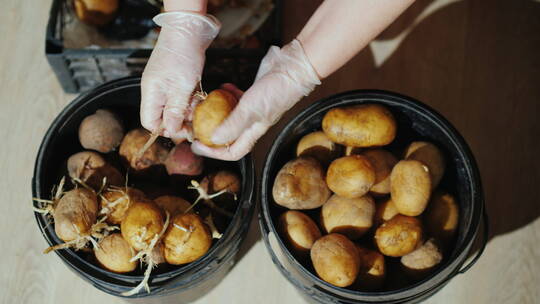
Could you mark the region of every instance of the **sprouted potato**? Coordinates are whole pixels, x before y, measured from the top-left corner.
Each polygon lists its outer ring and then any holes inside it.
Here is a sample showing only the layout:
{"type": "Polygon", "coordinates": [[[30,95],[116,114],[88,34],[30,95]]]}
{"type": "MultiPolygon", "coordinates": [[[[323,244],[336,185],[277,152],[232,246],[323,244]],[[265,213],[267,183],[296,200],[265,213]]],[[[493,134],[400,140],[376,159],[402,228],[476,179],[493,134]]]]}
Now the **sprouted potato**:
{"type": "Polygon", "coordinates": [[[103,268],[116,273],[126,273],[135,270],[137,266],[137,262],[131,260],[135,254],[135,252],[123,238],[120,233],[114,233],[105,237],[98,243],[98,247],[94,247],[94,251],[96,258],[103,268]]]}
{"type": "Polygon", "coordinates": [[[184,214],[178,214],[173,218],[172,223],[167,230],[163,239],[164,247],[164,255],[166,260],[169,264],[178,265],[186,264],[197,260],[207,252],[211,246],[212,242],[212,238],[210,230],[199,216],[193,213],[188,213],[184,214]]]}
{"type": "Polygon", "coordinates": [[[141,191],[137,189],[129,187],[119,188],[121,187],[110,187],[99,195],[100,199],[100,215],[104,215],[107,216],[107,222],[111,224],[120,224],[124,217],[132,202],[142,199],[145,200],[146,198],[145,194],[141,191]]]}
{"type": "Polygon", "coordinates": [[[367,158],[361,155],[352,155],[339,158],[333,161],[328,168],[326,176],[326,181],[329,188],[335,193],[340,196],[348,198],[358,198],[368,193],[371,188],[375,183],[376,179],[375,170],[367,158]]]}
{"type": "Polygon", "coordinates": [[[279,218],[279,223],[278,225],[287,242],[293,251],[301,255],[307,255],[312,247],[315,241],[321,237],[321,233],[318,227],[310,217],[299,211],[290,210],[283,213],[279,218]]]}
{"type": "Polygon", "coordinates": [[[373,224],[373,219],[375,212],[375,205],[373,200],[368,194],[358,198],[345,198],[334,194],[322,207],[321,214],[322,223],[325,230],[329,233],[339,233],[344,235],[353,240],[357,239],[364,235],[371,227],[373,224]]]}
{"type": "Polygon", "coordinates": [[[146,149],[144,149],[146,144],[150,140],[151,134],[146,130],[140,128],[138,129],[134,129],[128,132],[123,139],[119,149],[119,155],[125,159],[131,169],[135,170],[135,172],[148,169],[153,166],[157,166],[164,163],[170,151],[162,144],[158,141],[154,142],[146,149]],[[143,154],[139,152],[144,151],[143,154]]]}
{"type": "Polygon", "coordinates": [[[74,154],[68,158],[67,166],[69,175],[72,179],[79,180],[97,191],[107,185],[111,185],[120,186],[124,184],[124,178],[120,172],[114,167],[105,161],[105,159],[98,153],[91,151],[85,151],[74,154]]]}

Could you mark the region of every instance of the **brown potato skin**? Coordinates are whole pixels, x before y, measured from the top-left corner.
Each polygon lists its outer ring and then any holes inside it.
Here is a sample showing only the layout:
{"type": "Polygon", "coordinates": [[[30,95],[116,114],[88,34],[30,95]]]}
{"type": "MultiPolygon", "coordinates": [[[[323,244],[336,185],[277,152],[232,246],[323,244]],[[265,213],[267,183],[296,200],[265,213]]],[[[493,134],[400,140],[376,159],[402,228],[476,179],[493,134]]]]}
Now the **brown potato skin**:
{"type": "Polygon", "coordinates": [[[97,198],[94,192],[84,188],[76,188],[65,193],[58,202],[54,210],[55,232],[60,239],[66,242],[74,240],[79,237],[88,233],[92,226],[92,225],[96,223],[98,208],[97,198]]]}
{"type": "Polygon", "coordinates": [[[164,246],[164,255],[166,260],[169,264],[178,265],[186,264],[194,261],[200,258],[208,251],[212,244],[212,238],[210,230],[198,215],[191,213],[186,214],[179,214],[174,217],[172,223],[168,228],[164,236],[163,242],[164,246]],[[187,229],[192,229],[191,233],[186,232],[174,226],[173,223],[187,229]]]}
{"type": "Polygon", "coordinates": [[[432,182],[432,189],[437,187],[444,174],[445,170],[445,159],[442,153],[434,144],[427,142],[418,141],[416,142],[412,142],[407,148],[405,152],[405,159],[414,160],[420,161],[428,167],[432,182]]]}
{"type": "Polygon", "coordinates": [[[217,145],[212,142],[211,138],[216,128],[225,120],[235,107],[238,101],[229,91],[218,89],[209,93],[205,100],[198,104],[195,108],[193,118],[193,130],[195,139],[197,139],[206,146],[213,147],[221,147],[226,145],[217,145]]]}
{"type": "Polygon", "coordinates": [[[360,259],[360,264],[359,273],[355,282],[352,286],[355,289],[363,291],[372,291],[379,290],[383,285],[386,275],[386,268],[385,259],[383,255],[377,251],[368,249],[356,244],[360,259]]]}
{"type": "MultiPolygon", "coordinates": [[[[178,214],[183,213],[191,207],[190,203],[181,197],[169,195],[163,195],[153,200],[163,211],[167,211],[171,218],[178,214]]],[[[194,212],[191,209],[190,212],[194,212]]]]}
{"type": "Polygon", "coordinates": [[[311,252],[311,259],[316,272],[321,279],[333,285],[340,287],[347,287],[354,283],[358,274],[360,266],[360,259],[359,254],[354,244],[344,236],[340,234],[332,233],[318,239],[313,245],[311,252]]]}
{"type": "Polygon", "coordinates": [[[401,257],[413,251],[420,246],[421,246],[423,238],[423,228],[421,222],[417,218],[406,216],[399,214],[381,225],[375,232],[375,240],[378,248],[381,253],[387,256],[396,257],[401,257]]]}
{"type": "Polygon", "coordinates": [[[201,180],[200,185],[210,194],[218,192],[226,189],[228,193],[235,194],[239,195],[241,188],[241,182],[239,176],[235,173],[226,170],[222,170],[217,172],[211,173],[201,180]]]}
{"type": "Polygon", "coordinates": [[[326,182],[328,186],[332,191],[340,196],[348,198],[357,198],[367,194],[373,185],[374,185],[376,177],[374,168],[366,157],[361,155],[352,155],[339,158],[333,161],[328,168],[326,176],[326,182]]]}
{"type": "Polygon", "coordinates": [[[160,165],[164,163],[168,155],[169,151],[167,148],[158,141],[154,142],[145,152],[140,158],[137,157],[139,152],[144,146],[150,137],[150,133],[146,130],[141,128],[135,129],[128,132],[123,139],[119,149],[119,154],[127,163],[130,168],[136,171],[144,170],[154,166],[160,165]]]}
{"type": "Polygon", "coordinates": [[[109,153],[119,146],[124,135],[124,129],[122,124],[118,118],[113,112],[103,109],[95,111],[97,112],[84,118],[79,127],[78,133],[80,142],[85,149],[94,150],[103,153],[109,153]]]}
{"type": "Polygon", "coordinates": [[[110,224],[119,224],[124,218],[128,209],[133,202],[141,199],[145,200],[146,198],[145,194],[141,191],[137,189],[128,187],[126,192],[125,188],[121,190],[117,191],[106,190],[102,192],[100,200],[100,208],[107,208],[111,211],[107,213],[107,217],[106,222],[110,224]],[[109,206],[109,202],[115,205],[113,207],[109,206]]]}
{"type": "Polygon", "coordinates": [[[99,263],[104,269],[117,273],[126,273],[135,270],[137,266],[137,261],[130,262],[131,258],[135,255],[135,252],[123,238],[120,233],[113,233],[102,239],[99,243],[99,247],[94,249],[95,256],[99,263]]]}
{"type": "Polygon", "coordinates": [[[328,233],[340,233],[352,240],[356,240],[362,236],[372,227],[375,210],[375,205],[374,201],[369,195],[365,195],[359,198],[345,198],[334,194],[330,198],[322,207],[321,212],[322,225],[328,233]]]}
{"type": "Polygon", "coordinates": [[[370,192],[375,195],[384,195],[390,193],[391,189],[390,175],[393,168],[398,161],[395,156],[391,153],[385,150],[379,149],[374,149],[368,150],[361,154],[368,159],[375,171],[375,184],[371,187],[370,192]]]}
{"type": "Polygon", "coordinates": [[[303,256],[307,255],[312,247],[315,241],[322,236],[320,231],[317,225],[310,217],[299,211],[290,210],[283,213],[279,218],[278,225],[279,229],[292,250],[296,253],[303,256]]]}
{"type": "Polygon", "coordinates": [[[408,274],[411,278],[418,279],[422,278],[429,274],[437,265],[439,265],[443,258],[442,250],[440,244],[434,239],[430,239],[420,247],[412,252],[406,255],[402,256],[400,260],[406,274],[408,274]]]}
{"type": "Polygon", "coordinates": [[[366,104],[362,105],[334,108],[327,112],[323,119],[322,124],[323,131],[332,141],[346,146],[357,147],[364,147],[383,146],[392,142],[395,137],[397,128],[395,120],[393,116],[389,110],[383,106],[376,104],[366,104]]]}
{"type": "Polygon", "coordinates": [[[432,186],[429,170],[423,163],[415,160],[402,160],[395,165],[391,174],[391,198],[400,214],[411,216],[419,216],[426,208],[430,198],[432,186]]]}
{"type": "Polygon", "coordinates": [[[429,235],[445,243],[447,243],[452,239],[456,232],[459,221],[459,207],[454,197],[448,193],[440,191],[436,191],[433,195],[423,215],[426,229],[429,235]]]}
{"type": "Polygon", "coordinates": [[[296,149],[296,153],[297,157],[303,156],[306,157],[312,157],[318,160],[321,164],[326,166],[332,161],[340,155],[341,151],[340,147],[329,139],[323,131],[318,131],[307,134],[301,138],[297,145],[296,149]]]}
{"type": "Polygon", "coordinates": [[[77,17],[83,22],[90,25],[97,26],[102,26],[107,24],[113,20],[119,7],[118,0],[74,0],[74,6],[77,17]]]}
{"type": "Polygon", "coordinates": [[[145,250],[153,238],[160,233],[163,228],[164,220],[162,213],[158,206],[150,200],[141,200],[143,199],[133,202],[127,211],[125,216],[121,223],[121,231],[123,238],[137,251],[145,250]],[[144,229],[146,229],[146,233],[142,239],[138,240],[144,229]]]}
{"type": "Polygon", "coordinates": [[[105,161],[105,159],[98,153],[91,151],[85,151],[76,153],[69,157],[67,163],[68,173],[71,178],[77,178],[95,190],[101,189],[103,185],[103,178],[106,177],[106,185],[122,186],[125,182],[123,175],[114,167],[105,161]]]}
{"type": "Polygon", "coordinates": [[[290,209],[314,209],[323,205],[331,195],[330,191],[325,182],[323,169],[319,163],[314,159],[301,157],[290,161],[284,165],[278,173],[274,182],[272,194],[274,199],[277,204],[290,209]]]}
{"type": "Polygon", "coordinates": [[[389,198],[384,201],[377,204],[376,210],[374,218],[375,225],[378,227],[379,226],[383,223],[389,220],[399,213],[395,205],[391,199],[392,198],[389,198]]]}

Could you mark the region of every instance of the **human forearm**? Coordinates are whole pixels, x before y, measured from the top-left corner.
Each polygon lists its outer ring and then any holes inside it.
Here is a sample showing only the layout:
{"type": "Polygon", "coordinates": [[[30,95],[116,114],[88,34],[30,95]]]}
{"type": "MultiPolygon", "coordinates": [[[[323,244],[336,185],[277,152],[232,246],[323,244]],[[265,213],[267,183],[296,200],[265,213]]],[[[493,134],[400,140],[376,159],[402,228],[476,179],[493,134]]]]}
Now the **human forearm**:
{"type": "Polygon", "coordinates": [[[207,0],[164,0],[164,8],[166,12],[176,11],[183,10],[187,10],[197,12],[202,14],[206,14],[207,8],[207,0]]]}

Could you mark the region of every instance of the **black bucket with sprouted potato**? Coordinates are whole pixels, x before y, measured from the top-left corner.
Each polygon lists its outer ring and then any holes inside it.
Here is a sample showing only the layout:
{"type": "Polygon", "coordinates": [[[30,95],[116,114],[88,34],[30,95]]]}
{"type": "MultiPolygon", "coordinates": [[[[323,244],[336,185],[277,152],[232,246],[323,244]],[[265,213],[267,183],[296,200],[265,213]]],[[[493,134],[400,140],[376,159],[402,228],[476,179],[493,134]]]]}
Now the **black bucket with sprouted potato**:
{"type": "MultiPolygon", "coordinates": [[[[134,302],[153,302],[166,303],[169,298],[171,303],[188,302],[205,294],[221,281],[234,264],[236,254],[246,234],[254,209],[255,187],[254,166],[250,155],[237,162],[225,162],[206,159],[203,176],[210,170],[230,170],[235,172],[241,177],[241,191],[238,197],[236,210],[221,239],[215,240],[212,246],[204,256],[193,262],[183,266],[161,265],[153,270],[149,283],[150,293],[143,290],[128,299],[134,302]]],[[[36,159],[32,184],[33,197],[49,199],[53,188],[66,173],[66,161],[70,155],[83,150],[78,139],[78,126],[85,117],[102,108],[111,109],[121,117],[127,130],[140,126],[139,119],[140,89],[140,77],[131,77],[110,82],[81,95],[70,103],[56,118],[49,128],[42,142],[36,159]]],[[[136,286],[143,278],[143,268],[138,269],[132,273],[118,274],[100,268],[89,253],[69,249],[54,251],[72,271],[98,289],[112,295],[118,296],[136,286]]],[[[50,219],[36,212],[35,217],[40,231],[50,246],[61,243],[54,230],[54,225],[49,223],[50,219]]]]}
{"type": "MultiPolygon", "coordinates": [[[[438,291],[451,279],[469,269],[481,255],[487,241],[488,224],[479,172],[471,151],[459,133],[448,121],[435,111],[422,103],[408,97],[384,91],[360,90],[338,94],[316,102],[300,113],[284,127],[273,144],[265,160],[261,185],[261,208],[259,219],[264,241],[274,263],[285,277],[290,281],[309,302],[318,303],[415,303],[426,299],[438,291]],[[296,157],[296,145],[303,136],[314,131],[321,130],[321,123],[324,116],[331,108],[362,104],[381,104],[391,111],[397,122],[397,134],[395,140],[388,146],[388,150],[401,151],[411,142],[420,140],[432,142],[442,150],[447,162],[445,174],[441,182],[441,186],[456,197],[459,207],[459,221],[454,245],[434,271],[420,281],[403,283],[392,282],[393,285],[374,292],[365,292],[333,286],[318,277],[308,259],[297,258],[280,235],[278,227],[278,218],[286,209],[276,204],[272,196],[272,188],[278,172],[284,164],[296,157]],[[478,233],[483,230],[480,249],[468,264],[464,266],[478,233]],[[484,227],[480,227],[483,221],[484,227]]],[[[310,214],[316,222],[318,214],[310,214]]]]}

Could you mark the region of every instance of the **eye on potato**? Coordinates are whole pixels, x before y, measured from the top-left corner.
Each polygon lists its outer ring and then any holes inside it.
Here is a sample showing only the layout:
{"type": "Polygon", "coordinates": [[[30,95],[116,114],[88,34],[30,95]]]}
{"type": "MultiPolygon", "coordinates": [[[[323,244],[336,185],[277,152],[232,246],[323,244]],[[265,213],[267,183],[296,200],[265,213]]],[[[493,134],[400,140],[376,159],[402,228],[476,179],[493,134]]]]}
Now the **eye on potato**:
{"type": "Polygon", "coordinates": [[[205,100],[199,103],[195,108],[193,118],[193,127],[194,137],[206,146],[213,147],[218,147],[221,145],[217,145],[212,142],[211,137],[218,126],[225,120],[235,107],[238,101],[236,99],[232,94],[225,90],[218,89],[209,93],[205,100]]]}
{"type": "Polygon", "coordinates": [[[367,158],[361,155],[352,155],[339,158],[333,161],[328,168],[326,176],[326,181],[328,188],[340,196],[348,198],[355,198],[360,197],[368,193],[371,188],[374,184],[376,179],[375,170],[367,158]]]}
{"type": "Polygon", "coordinates": [[[316,272],[321,279],[333,285],[340,287],[347,287],[354,283],[357,277],[361,263],[358,251],[353,243],[347,238],[340,234],[332,233],[319,238],[313,245],[311,249],[311,259],[316,272]]]}
{"type": "Polygon", "coordinates": [[[86,149],[94,150],[103,153],[109,153],[119,146],[124,135],[124,128],[118,117],[113,112],[103,109],[95,111],[97,112],[84,118],[79,127],[79,131],[78,132],[81,145],[86,149]]]}
{"type": "Polygon", "coordinates": [[[422,246],[410,253],[401,257],[400,261],[406,273],[413,278],[418,279],[422,278],[428,274],[438,265],[439,265],[443,258],[441,247],[435,239],[429,239],[429,240],[422,245],[422,246]]]}
{"type": "Polygon", "coordinates": [[[174,217],[172,223],[165,233],[163,241],[164,247],[164,255],[167,262],[174,265],[180,265],[192,262],[203,256],[208,251],[211,246],[212,242],[211,232],[199,216],[192,213],[186,214],[179,214],[174,217]]]}
{"type": "Polygon", "coordinates": [[[164,225],[164,221],[161,210],[159,208],[156,204],[149,200],[143,200],[141,199],[131,204],[126,213],[124,218],[121,223],[121,232],[123,237],[128,243],[132,247],[137,251],[142,251],[147,249],[153,238],[159,235],[164,225]]]}
{"type": "Polygon", "coordinates": [[[353,240],[357,239],[364,235],[373,225],[373,219],[375,212],[375,204],[372,198],[368,194],[358,198],[345,198],[334,194],[330,198],[322,207],[321,212],[322,225],[328,233],[339,233],[344,235],[353,240]]]}
{"type": "Polygon", "coordinates": [[[384,256],[376,251],[365,248],[359,245],[356,245],[360,259],[360,266],[358,275],[356,280],[352,287],[359,290],[366,291],[372,291],[380,289],[383,285],[386,275],[386,266],[384,256]]]}
{"type": "Polygon", "coordinates": [[[442,153],[434,144],[428,142],[419,141],[415,142],[412,142],[407,148],[405,152],[405,159],[414,160],[420,161],[428,167],[432,182],[432,189],[436,187],[439,183],[445,171],[445,161],[444,157],[442,153]]]}
{"type": "Polygon", "coordinates": [[[191,204],[187,201],[180,197],[176,196],[168,195],[164,195],[166,196],[161,196],[155,199],[154,200],[155,204],[163,210],[168,212],[171,217],[181,213],[185,213],[187,210],[191,208],[191,204]]]}
{"type": "Polygon", "coordinates": [[[135,270],[137,266],[137,261],[130,261],[136,253],[123,238],[120,233],[114,233],[105,237],[98,243],[100,247],[95,247],[94,251],[96,258],[103,268],[110,271],[118,273],[126,273],[135,270]]]}
{"type": "Polygon", "coordinates": [[[417,218],[406,216],[399,214],[381,225],[375,232],[375,240],[378,248],[381,253],[387,256],[396,257],[401,257],[415,250],[422,244],[423,236],[423,228],[421,223],[417,218]]]}
{"type": "Polygon", "coordinates": [[[444,242],[448,242],[455,234],[458,226],[459,216],[459,208],[454,197],[446,192],[438,191],[433,194],[424,215],[425,224],[428,234],[444,242]]]}
{"type": "Polygon", "coordinates": [[[140,199],[146,200],[145,194],[141,191],[137,189],[128,187],[126,188],[110,188],[102,192],[100,196],[100,213],[107,216],[106,222],[110,224],[119,224],[124,218],[126,213],[132,202],[136,201],[140,199]]]}
{"type": "Polygon", "coordinates": [[[367,104],[345,107],[334,108],[328,111],[325,115],[322,122],[322,128],[324,132],[332,141],[346,146],[357,147],[364,147],[383,146],[392,142],[395,137],[397,128],[395,119],[389,110],[383,106],[376,104],[367,104]]]}
{"type": "Polygon", "coordinates": [[[133,129],[126,134],[121,143],[119,150],[119,154],[127,163],[131,169],[135,170],[135,172],[147,169],[151,167],[163,164],[168,156],[169,150],[162,144],[158,141],[154,142],[139,158],[139,154],[152,135],[145,129],[140,128],[138,129],[133,129]]]}
{"type": "Polygon", "coordinates": [[[321,233],[317,225],[310,217],[299,211],[290,210],[283,213],[279,218],[278,226],[282,234],[293,251],[299,254],[304,255],[308,254],[313,245],[314,242],[321,237],[321,233]]]}
{"type": "Polygon", "coordinates": [[[322,167],[315,159],[301,157],[290,161],[284,165],[277,175],[272,190],[273,198],[277,204],[290,209],[314,209],[323,205],[331,195],[330,191],[325,182],[324,173],[322,167]]]}
{"type": "Polygon", "coordinates": [[[69,242],[78,238],[82,235],[89,233],[92,227],[96,223],[98,208],[97,199],[95,193],[85,188],[76,188],[65,193],[58,202],[54,210],[54,221],[55,231],[58,237],[65,242],[69,242]]]}
{"type": "Polygon", "coordinates": [[[78,179],[95,190],[99,190],[104,186],[103,179],[106,178],[106,185],[111,185],[120,186],[124,184],[124,178],[120,172],[114,167],[105,161],[105,159],[98,153],[90,151],[82,151],[84,152],[79,152],[69,157],[67,164],[68,173],[71,178],[78,179]]]}
{"type": "Polygon", "coordinates": [[[391,172],[393,168],[398,161],[397,160],[392,153],[381,149],[374,149],[368,150],[361,154],[368,159],[375,171],[375,182],[369,191],[375,195],[384,195],[390,193],[391,188],[390,177],[391,172]]]}
{"type": "Polygon", "coordinates": [[[384,201],[377,204],[374,219],[375,224],[378,228],[381,224],[389,220],[399,213],[392,200],[389,198],[384,201]]]}
{"type": "Polygon", "coordinates": [[[400,214],[411,216],[416,216],[421,214],[427,206],[431,193],[432,186],[429,170],[423,163],[415,160],[402,160],[395,165],[390,176],[391,184],[391,194],[392,200],[400,214]]]}
{"type": "Polygon", "coordinates": [[[316,131],[308,134],[302,137],[298,143],[296,149],[296,153],[297,157],[303,156],[306,157],[312,157],[319,161],[323,165],[327,165],[333,160],[338,157],[341,152],[340,146],[336,144],[329,139],[324,132],[320,131],[316,131]]]}

